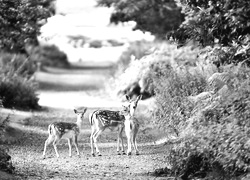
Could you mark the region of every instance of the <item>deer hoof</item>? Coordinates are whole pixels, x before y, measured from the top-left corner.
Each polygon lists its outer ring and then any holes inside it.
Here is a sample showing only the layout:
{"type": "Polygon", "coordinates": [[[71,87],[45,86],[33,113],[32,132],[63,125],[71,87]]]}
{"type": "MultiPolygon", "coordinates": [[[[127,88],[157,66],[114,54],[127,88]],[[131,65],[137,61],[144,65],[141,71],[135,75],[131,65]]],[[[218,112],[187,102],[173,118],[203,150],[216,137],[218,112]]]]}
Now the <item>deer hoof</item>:
{"type": "Polygon", "coordinates": [[[136,152],[136,155],[139,155],[139,152],[136,152]]]}
{"type": "Polygon", "coordinates": [[[118,150],[117,155],[121,155],[121,154],[118,150]]]}
{"type": "Polygon", "coordinates": [[[127,155],[130,156],[131,154],[131,152],[128,152],[127,155]]]}
{"type": "Polygon", "coordinates": [[[95,154],[94,153],[91,154],[93,158],[94,156],[95,158],[95,154]]]}
{"type": "Polygon", "coordinates": [[[122,155],[126,155],[127,154],[123,151],[122,150],[122,155]]]}

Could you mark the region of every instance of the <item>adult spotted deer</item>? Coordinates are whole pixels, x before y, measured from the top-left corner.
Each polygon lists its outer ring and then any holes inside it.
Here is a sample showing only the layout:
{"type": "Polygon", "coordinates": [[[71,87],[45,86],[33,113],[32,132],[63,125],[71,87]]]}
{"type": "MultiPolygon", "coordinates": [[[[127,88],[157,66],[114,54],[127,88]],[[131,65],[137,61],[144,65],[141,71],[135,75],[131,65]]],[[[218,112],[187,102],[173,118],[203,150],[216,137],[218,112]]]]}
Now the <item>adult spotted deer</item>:
{"type": "Polygon", "coordinates": [[[129,96],[126,96],[127,100],[127,101],[123,106],[122,114],[125,116],[125,133],[127,137],[127,142],[128,146],[127,155],[131,155],[132,148],[131,145],[132,144],[135,150],[135,154],[139,156],[139,152],[137,147],[136,138],[139,128],[139,120],[134,117],[134,113],[137,107],[138,102],[141,98],[141,95],[137,97],[136,100],[130,100],[129,96]]]}
{"type": "Polygon", "coordinates": [[[97,139],[104,130],[108,128],[111,129],[117,129],[118,133],[117,146],[117,152],[119,156],[120,154],[120,144],[121,146],[121,150],[122,154],[125,154],[124,150],[124,146],[123,142],[122,133],[124,129],[124,125],[125,117],[122,115],[121,115],[120,111],[101,110],[97,110],[95,111],[89,115],[89,120],[91,127],[91,137],[90,135],[91,152],[92,156],[95,156],[95,149],[98,156],[101,156],[97,143],[97,139]]]}
{"type": "Polygon", "coordinates": [[[57,149],[57,145],[61,139],[66,139],[68,140],[69,150],[69,155],[71,158],[72,154],[72,140],[74,144],[77,152],[78,157],[80,154],[79,152],[77,138],[80,133],[80,130],[83,118],[87,108],[84,108],[83,111],[79,111],[75,109],[74,110],[77,116],[77,120],[76,123],[60,122],[55,122],[49,125],[48,128],[49,137],[48,138],[45,142],[43,154],[43,158],[45,158],[46,150],[47,146],[53,142],[54,149],[57,157],[59,157],[59,155],[57,149]]]}

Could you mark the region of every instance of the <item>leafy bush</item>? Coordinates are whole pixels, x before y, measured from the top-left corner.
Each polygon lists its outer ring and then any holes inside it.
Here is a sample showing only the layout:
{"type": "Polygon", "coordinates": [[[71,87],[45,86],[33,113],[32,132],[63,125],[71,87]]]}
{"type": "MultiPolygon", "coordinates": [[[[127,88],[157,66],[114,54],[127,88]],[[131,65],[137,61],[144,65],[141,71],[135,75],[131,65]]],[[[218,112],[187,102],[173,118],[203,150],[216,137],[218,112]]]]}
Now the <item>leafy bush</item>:
{"type": "Polygon", "coordinates": [[[118,87],[117,92],[126,89],[135,83],[139,83],[141,90],[147,92],[152,95],[155,93],[155,86],[154,81],[159,82],[157,79],[161,79],[164,83],[168,72],[172,69],[171,73],[178,70],[178,74],[182,73],[183,78],[187,74],[191,76],[201,75],[205,78],[209,77],[216,69],[211,65],[199,62],[197,56],[199,51],[190,49],[190,47],[177,49],[176,45],[171,45],[167,43],[163,43],[157,42],[155,47],[151,49],[151,54],[145,55],[140,59],[133,58],[131,61],[123,59],[119,62],[118,66],[121,67],[122,71],[118,71],[122,74],[117,73],[117,76],[115,82],[115,86],[118,87]],[[127,66],[124,64],[130,62],[127,66]],[[189,68],[187,71],[187,66],[189,68]]]}
{"type": "Polygon", "coordinates": [[[2,105],[7,108],[11,108],[24,109],[26,110],[31,109],[35,109],[39,107],[37,94],[35,92],[37,88],[37,84],[32,80],[32,75],[35,71],[34,70],[35,68],[33,62],[21,55],[13,55],[1,53],[0,66],[0,98],[2,101],[2,105]]]}
{"type": "Polygon", "coordinates": [[[92,48],[101,48],[103,45],[101,40],[94,40],[89,42],[89,47],[92,48]]]}
{"type": "Polygon", "coordinates": [[[29,47],[28,50],[27,50],[30,56],[30,57],[33,61],[40,62],[42,65],[56,67],[69,67],[69,64],[68,59],[66,54],[58,49],[59,48],[54,45],[50,45],[52,46],[45,46],[29,47]]]}
{"type": "Polygon", "coordinates": [[[159,127],[165,130],[166,134],[170,135],[174,134],[176,138],[169,153],[168,158],[171,168],[164,168],[163,170],[172,175],[178,176],[184,179],[205,178],[209,180],[216,179],[227,179],[244,178],[249,174],[250,160],[249,148],[250,144],[249,120],[250,116],[250,69],[242,62],[237,65],[225,65],[218,68],[211,63],[217,56],[206,54],[207,59],[204,59],[204,54],[200,54],[200,50],[184,47],[177,49],[176,46],[165,44],[149,55],[145,56],[139,60],[135,59],[131,61],[124,73],[117,80],[117,87],[122,88],[145,77],[149,79],[155,93],[156,105],[154,123],[159,127]],[[224,75],[219,77],[224,85],[215,90],[209,91],[211,87],[210,80],[215,73],[224,75]],[[227,74],[231,81],[227,81],[227,74]]]}
{"type": "Polygon", "coordinates": [[[121,75],[124,71],[129,65],[132,60],[131,61],[131,57],[134,57],[134,59],[140,59],[144,56],[149,54],[151,48],[155,48],[159,47],[161,43],[157,42],[150,42],[143,40],[144,41],[139,41],[131,42],[127,50],[123,52],[119,59],[117,64],[114,67],[115,73],[117,76],[121,75]]]}
{"type": "Polygon", "coordinates": [[[250,66],[250,59],[249,61],[250,53],[250,47],[249,42],[250,44],[250,39],[245,38],[241,43],[240,45],[238,44],[232,44],[229,46],[225,46],[209,47],[203,48],[204,58],[209,60],[213,63],[219,67],[223,67],[223,65],[228,64],[233,64],[237,65],[239,63],[244,63],[250,66]]]}
{"type": "Polygon", "coordinates": [[[119,42],[119,41],[113,39],[110,39],[106,41],[111,44],[112,47],[115,47],[124,45],[124,43],[123,42],[119,42]]]}
{"type": "Polygon", "coordinates": [[[11,161],[11,157],[7,152],[6,148],[5,148],[1,146],[0,147],[0,170],[10,173],[13,173],[15,168],[13,166],[11,161]]]}
{"type": "Polygon", "coordinates": [[[7,127],[9,127],[10,118],[9,114],[7,117],[3,117],[1,114],[0,118],[0,171],[6,171],[4,172],[12,173],[14,171],[14,167],[12,166],[11,157],[8,153],[8,149],[1,145],[2,144],[7,143],[9,143],[5,141],[6,131],[7,127]]]}
{"type": "Polygon", "coordinates": [[[236,1],[220,0],[222,1],[193,1],[175,0],[182,9],[182,11],[186,16],[185,20],[177,31],[173,33],[175,39],[182,44],[188,41],[193,40],[199,43],[201,46],[206,47],[210,46],[215,48],[209,48],[215,56],[217,65],[235,63],[246,61],[250,65],[249,59],[250,55],[249,20],[249,13],[250,3],[248,0],[236,1]],[[242,14],[246,14],[243,17],[242,14]]]}
{"type": "Polygon", "coordinates": [[[34,62],[33,62],[28,58],[24,55],[20,54],[13,54],[1,52],[0,55],[0,66],[3,67],[5,67],[0,70],[4,73],[8,73],[8,71],[13,70],[19,76],[24,76],[29,78],[35,73],[36,69],[34,62]]]}
{"type": "Polygon", "coordinates": [[[179,140],[179,142],[174,145],[169,154],[169,161],[172,166],[170,173],[180,176],[184,179],[188,179],[201,176],[205,176],[209,179],[223,178],[228,179],[233,179],[236,177],[241,177],[249,173],[250,158],[249,149],[250,144],[249,143],[250,136],[249,132],[250,126],[249,120],[250,116],[249,106],[250,108],[250,70],[249,68],[239,67],[233,67],[233,71],[235,74],[234,89],[231,89],[231,92],[226,95],[222,95],[218,93],[214,94],[211,102],[204,105],[203,102],[198,102],[192,110],[198,109],[200,110],[191,112],[193,116],[187,120],[191,122],[192,125],[182,131],[188,131],[188,133],[183,133],[179,140]],[[193,121],[190,121],[192,117],[193,121]]]}
{"type": "Polygon", "coordinates": [[[40,33],[40,29],[43,24],[42,21],[46,19],[51,16],[54,11],[53,0],[42,0],[44,1],[36,0],[1,0],[0,7],[1,24],[0,29],[0,49],[10,52],[21,53],[25,53],[25,47],[27,44],[38,45],[37,37],[40,33]]]}
{"type": "Polygon", "coordinates": [[[155,76],[153,80],[155,89],[157,105],[158,108],[156,112],[157,116],[156,115],[157,120],[156,123],[170,134],[176,134],[178,137],[186,120],[190,116],[190,112],[193,108],[193,104],[188,100],[188,96],[198,94],[203,91],[206,87],[206,82],[205,77],[201,74],[197,74],[199,73],[193,75],[186,70],[180,73],[178,73],[170,69],[163,68],[162,70],[161,77],[155,76]]]}
{"type": "Polygon", "coordinates": [[[69,38],[69,44],[74,44],[72,45],[76,48],[80,47],[84,47],[84,46],[87,42],[89,39],[90,38],[80,35],[74,35],[76,36],[71,35],[67,37],[69,38]]]}

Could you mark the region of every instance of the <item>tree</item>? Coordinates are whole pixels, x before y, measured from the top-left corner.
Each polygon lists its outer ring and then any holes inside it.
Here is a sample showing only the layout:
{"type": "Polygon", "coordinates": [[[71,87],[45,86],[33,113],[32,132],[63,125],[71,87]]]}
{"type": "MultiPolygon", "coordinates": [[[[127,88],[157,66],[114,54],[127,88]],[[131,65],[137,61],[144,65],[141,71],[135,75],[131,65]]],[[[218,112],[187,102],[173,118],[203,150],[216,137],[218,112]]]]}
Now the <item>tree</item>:
{"type": "Polygon", "coordinates": [[[53,0],[0,0],[0,49],[8,52],[23,53],[25,52],[25,47],[27,44],[32,45],[38,45],[37,36],[39,33],[40,28],[43,24],[42,21],[45,20],[54,13],[53,3],[52,5],[53,0]]]}
{"type": "Polygon", "coordinates": [[[180,43],[183,44],[189,40],[193,40],[200,43],[204,47],[217,45],[221,48],[215,50],[218,50],[218,55],[225,54],[225,55],[221,60],[222,63],[228,63],[244,61],[249,61],[250,53],[250,40],[249,36],[250,28],[250,0],[219,0],[208,0],[210,1],[202,0],[176,0],[178,5],[182,8],[182,11],[186,16],[185,20],[177,31],[173,33],[173,37],[180,43]]]}
{"type": "Polygon", "coordinates": [[[177,29],[184,19],[183,13],[181,15],[181,10],[176,4],[173,0],[125,0],[121,1],[113,0],[97,0],[99,6],[113,7],[114,9],[110,19],[111,23],[116,23],[123,22],[134,21],[137,23],[133,30],[142,30],[143,32],[148,31],[157,37],[163,39],[165,38],[167,33],[173,30],[177,29]]]}

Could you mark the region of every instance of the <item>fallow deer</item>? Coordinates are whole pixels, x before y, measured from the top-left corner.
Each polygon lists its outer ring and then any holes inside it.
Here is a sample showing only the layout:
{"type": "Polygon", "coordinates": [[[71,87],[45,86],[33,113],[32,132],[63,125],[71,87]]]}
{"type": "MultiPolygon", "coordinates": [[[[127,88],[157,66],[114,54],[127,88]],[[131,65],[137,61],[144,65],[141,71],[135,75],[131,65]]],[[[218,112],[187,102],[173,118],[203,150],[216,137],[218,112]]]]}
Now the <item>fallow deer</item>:
{"type": "Polygon", "coordinates": [[[121,144],[121,150],[122,154],[125,154],[124,150],[124,146],[123,142],[122,133],[124,129],[124,125],[125,117],[122,115],[121,115],[120,111],[102,110],[97,110],[95,111],[89,115],[89,120],[91,127],[91,137],[90,135],[91,152],[92,156],[95,156],[95,151],[98,156],[101,156],[97,143],[97,139],[100,135],[106,128],[113,129],[117,129],[118,131],[117,148],[117,152],[119,156],[120,154],[120,142],[121,144]]]}
{"type": "Polygon", "coordinates": [[[77,152],[78,157],[80,155],[78,147],[78,143],[77,139],[80,132],[82,121],[87,108],[84,108],[83,111],[79,111],[75,109],[74,110],[77,116],[77,120],[76,123],[60,122],[56,122],[52,123],[48,126],[48,130],[49,136],[47,140],[45,142],[43,154],[43,158],[45,158],[46,150],[47,146],[53,142],[54,149],[56,154],[57,158],[59,158],[59,155],[57,149],[57,145],[61,139],[66,139],[68,140],[69,150],[69,155],[71,158],[72,154],[72,140],[74,144],[77,152]]]}
{"type": "Polygon", "coordinates": [[[131,144],[132,144],[135,150],[135,154],[139,156],[139,152],[137,147],[136,138],[139,128],[139,123],[138,119],[134,117],[134,114],[137,107],[138,102],[141,98],[142,97],[141,95],[137,97],[136,100],[130,100],[129,96],[126,96],[127,100],[127,101],[123,106],[122,114],[125,116],[125,133],[127,137],[127,144],[128,146],[127,155],[131,155],[132,149],[131,144]]]}

